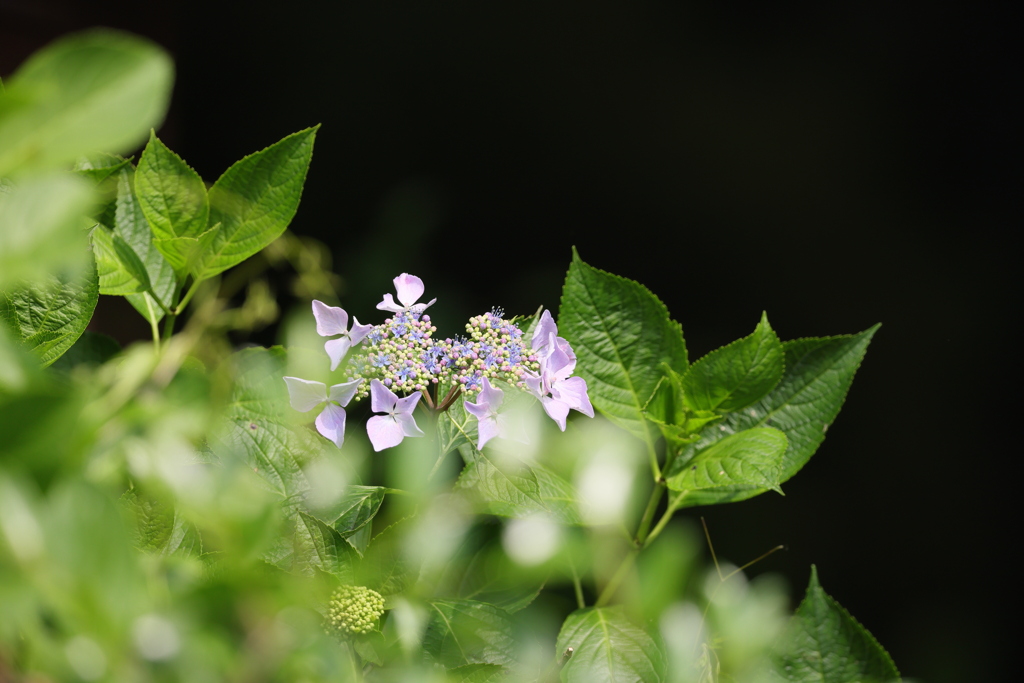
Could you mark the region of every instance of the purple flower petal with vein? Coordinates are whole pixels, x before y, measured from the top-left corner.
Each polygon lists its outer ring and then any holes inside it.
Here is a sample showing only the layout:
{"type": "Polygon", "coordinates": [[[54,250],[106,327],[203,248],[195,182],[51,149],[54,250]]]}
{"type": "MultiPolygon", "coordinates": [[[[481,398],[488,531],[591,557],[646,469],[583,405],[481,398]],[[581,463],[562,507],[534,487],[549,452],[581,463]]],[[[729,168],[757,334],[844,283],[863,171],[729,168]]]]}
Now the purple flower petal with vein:
{"type": "Polygon", "coordinates": [[[421,313],[436,302],[436,298],[425,304],[416,303],[423,294],[425,289],[423,282],[419,277],[405,273],[393,279],[400,305],[396,304],[390,293],[384,295],[383,301],[376,305],[376,309],[399,313],[407,310],[416,313],[421,313]]]}
{"type": "Polygon", "coordinates": [[[507,426],[506,417],[497,412],[503,400],[503,391],[492,386],[487,378],[483,378],[482,388],[478,396],[478,401],[474,403],[467,401],[463,404],[466,410],[478,419],[478,450],[482,450],[486,443],[496,436],[507,437],[507,426]]]}
{"type": "Polygon", "coordinates": [[[376,379],[372,379],[370,393],[372,410],[376,413],[385,413],[370,418],[367,423],[367,433],[375,451],[379,452],[384,449],[396,446],[406,437],[424,436],[424,432],[417,426],[412,413],[421,395],[419,391],[407,397],[400,398],[376,379]]]}
{"type": "Polygon", "coordinates": [[[342,308],[329,306],[317,300],[313,300],[312,307],[318,334],[325,336],[341,335],[341,338],[329,340],[325,344],[325,350],[331,360],[331,371],[335,370],[350,348],[362,341],[373,328],[372,326],[359,324],[357,318],[353,317],[353,324],[351,330],[348,329],[348,314],[342,308]]]}
{"type": "Polygon", "coordinates": [[[295,377],[284,377],[289,393],[290,405],[299,412],[307,412],[323,403],[328,404],[315,420],[315,424],[319,433],[331,441],[340,449],[343,443],[346,418],[346,413],[344,408],[357,392],[362,380],[360,379],[331,386],[329,392],[327,386],[321,382],[306,380],[295,377]]]}
{"type": "Polygon", "coordinates": [[[532,346],[540,358],[540,371],[538,375],[527,376],[525,380],[528,390],[540,399],[546,413],[557,423],[561,430],[565,431],[567,415],[570,409],[576,410],[590,417],[594,417],[594,410],[587,394],[587,386],[585,380],[579,377],[570,377],[576,366],[576,357],[566,339],[557,336],[557,327],[546,309],[533,335],[532,346]]]}

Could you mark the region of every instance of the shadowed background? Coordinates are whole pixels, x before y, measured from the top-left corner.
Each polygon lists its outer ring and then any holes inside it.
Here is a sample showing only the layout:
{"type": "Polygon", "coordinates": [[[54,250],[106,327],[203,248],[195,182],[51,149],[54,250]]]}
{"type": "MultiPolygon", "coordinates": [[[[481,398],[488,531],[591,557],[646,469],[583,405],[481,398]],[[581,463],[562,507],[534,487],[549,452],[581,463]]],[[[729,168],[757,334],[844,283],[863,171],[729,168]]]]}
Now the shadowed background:
{"type": "MultiPolygon", "coordinates": [[[[918,7],[798,4],[756,9],[729,3],[555,2],[506,8],[473,3],[245,3],[243,11],[208,2],[0,1],[0,75],[7,77],[28,54],[67,31],[98,25],[125,28],[155,39],[173,52],[178,70],[171,112],[159,135],[210,182],[232,162],[301,128],[322,122],[294,233],[323,240],[333,254],[341,304],[364,321],[378,321],[373,307],[400,271],[423,277],[441,335],[455,334],[465,319],[499,304],[512,314],[556,307],[573,244],[591,265],[641,281],[657,294],[683,326],[692,359],[750,332],[764,309],[782,339],[856,332],[882,321],[842,412],[817,456],[784,490],[738,504],[704,510],[720,556],[740,564],[781,542],[790,548],[750,569],[786,575],[797,599],[815,562],[824,587],[874,633],[906,676],[932,682],[1009,681],[1015,571],[1003,557],[1009,540],[998,527],[1012,517],[998,485],[1018,451],[1002,445],[1010,350],[1010,249],[1004,240],[1011,221],[1009,158],[1017,149],[1009,111],[1009,17],[964,2],[918,7]]],[[[125,341],[147,336],[146,325],[118,299],[103,297],[96,327],[125,341]]],[[[282,306],[292,306],[285,273],[273,279],[282,306]]],[[[260,344],[276,342],[272,328],[251,338],[260,344]]]]}

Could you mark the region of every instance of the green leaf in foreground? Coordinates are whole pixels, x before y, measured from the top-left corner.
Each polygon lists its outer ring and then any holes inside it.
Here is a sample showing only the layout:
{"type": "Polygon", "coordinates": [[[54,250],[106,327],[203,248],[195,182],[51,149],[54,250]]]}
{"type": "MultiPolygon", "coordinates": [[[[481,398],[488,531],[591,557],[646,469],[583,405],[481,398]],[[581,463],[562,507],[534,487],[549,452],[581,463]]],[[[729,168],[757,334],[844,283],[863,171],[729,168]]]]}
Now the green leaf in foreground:
{"type": "Polygon", "coordinates": [[[282,234],[296,213],[312,154],[317,126],[290,135],[276,143],[233,164],[210,188],[210,223],[216,225],[202,240],[202,264],[197,275],[201,279],[211,277],[243,261],[261,250],[282,234]]]}
{"type": "Polygon", "coordinates": [[[438,600],[430,603],[431,617],[423,642],[424,650],[437,662],[448,668],[460,667],[471,664],[491,664],[508,666],[514,663],[515,643],[513,636],[513,625],[506,611],[486,603],[463,600],[438,600]]]}
{"type": "MultiPolygon", "coordinates": [[[[775,389],[754,405],[726,416],[724,421],[705,430],[705,436],[699,441],[686,447],[667,476],[675,476],[699,453],[725,437],[751,428],[769,426],[784,431],[788,440],[788,447],[783,457],[780,484],[794,476],[809,460],[824,440],[828,428],[836,418],[869,344],[879,325],[858,334],[832,337],[800,339],[784,342],[785,372],[775,389]]],[[[766,490],[740,487],[725,487],[712,490],[693,492],[682,501],[683,507],[745,500],[766,490]]]]}
{"type": "Polygon", "coordinates": [[[886,683],[899,680],[900,675],[892,659],[876,639],[837,602],[822,589],[818,581],[816,568],[812,566],[811,578],[805,597],[792,618],[783,642],[775,658],[775,670],[784,680],[794,683],[847,683],[851,681],[866,683],[886,683]]]}
{"type": "Polygon", "coordinates": [[[575,493],[570,484],[553,472],[537,463],[528,463],[510,458],[497,459],[491,452],[481,452],[469,445],[463,445],[459,450],[468,461],[456,484],[476,499],[488,513],[501,516],[521,518],[537,514],[547,514],[556,521],[566,524],[577,525],[582,523],[577,510],[575,493]]]}
{"type": "Polygon", "coordinates": [[[665,680],[667,666],[664,654],[650,635],[627,619],[623,608],[617,607],[588,608],[574,612],[567,617],[558,636],[556,650],[559,656],[569,648],[573,648],[573,653],[562,669],[561,680],[567,683],[590,683],[594,681],[641,681],[651,683],[665,680]]]}
{"type": "Polygon", "coordinates": [[[150,139],[142,154],[135,177],[135,190],[139,205],[153,231],[154,243],[175,270],[182,273],[197,258],[198,238],[206,232],[210,209],[206,188],[200,176],[152,133],[150,139]]]}
{"type": "Polygon", "coordinates": [[[761,427],[736,433],[718,441],[700,452],[686,464],[684,469],[667,480],[668,488],[678,491],[693,491],[726,487],[733,489],[751,489],[761,491],[765,489],[778,489],[782,468],[782,460],[787,447],[787,439],[784,433],[776,429],[761,427]]]}
{"type": "Polygon", "coordinates": [[[752,334],[707,354],[692,365],[682,379],[684,403],[693,410],[728,412],[738,410],[764,397],[780,380],[784,371],[784,354],[782,344],[768,322],[765,314],[752,334]]]}
{"type": "Polygon", "coordinates": [[[82,155],[98,152],[127,152],[141,143],[150,129],[161,122],[165,113],[173,79],[173,64],[166,52],[150,41],[124,33],[108,30],[94,30],[60,39],[31,56],[8,81],[6,95],[0,95],[0,178],[18,171],[58,168],[69,165],[82,155]]]}
{"type": "Polygon", "coordinates": [[[108,295],[123,295],[144,292],[150,289],[149,277],[144,265],[134,251],[120,235],[110,231],[102,225],[96,225],[92,232],[93,255],[96,261],[100,293],[108,295]]]}
{"type": "MultiPolygon", "coordinates": [[[[687,353],[681,326],[670,318],[666,306],[644,286],[634,281],[594,268],[583,262],[575,251],[564,285],[559,316],[560,333],[570,342],[577,356],[576,374],[586,379],[591,404],[616,423],[646,441],[650,439],[643,412],[663,376],[662,363],[681,373],[687,369],[687,353]]],[[[666,415],[653,415],[666,422],[666,415]]]]}
{"type": "Polygon", "coordinates": [[[67,372],[79,365],[86,365],[92,367],[98,366],[108,361],[120,352],[121,348],[117,341],[108,335],[93,332],[86,330],[69,350],[62,355],[51,367],[56,370],[67,372]]]}
{"type": "Polygon", "coordinates": [[[97,303],[99,294],[98,280],[95,268],[91,267],[74,278],[52,276],[45,280],[0,293],[0,320],[4,321],[18,338],[40,358],[44,365],[51,364],[73,345],[86,329],[97,303]]]}

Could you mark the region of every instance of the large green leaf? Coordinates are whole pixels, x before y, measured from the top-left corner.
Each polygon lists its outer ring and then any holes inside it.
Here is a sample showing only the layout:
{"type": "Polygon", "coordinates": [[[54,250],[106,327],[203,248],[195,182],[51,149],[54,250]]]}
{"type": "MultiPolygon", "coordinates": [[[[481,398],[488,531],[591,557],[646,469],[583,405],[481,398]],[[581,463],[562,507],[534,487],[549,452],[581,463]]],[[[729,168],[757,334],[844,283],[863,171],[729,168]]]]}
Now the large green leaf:
{"type": "Polygon", "coordinates": [[[92,232],[92,244],[98,277],[100,293],[108,295],[123,295],[148,291],[151,286],[146,268],[134,251],[121,236],[109,230],[102,225],[96,225],[92,232]]]}
{"type": "Polygon", "coordinates": [[[140,206],[153,231],[154,243],[175,270],[182,274],[198,258],[199,238],[207,232],[210,209],[206,188],[200,176],[152,133],[150,139],[142,154],[135,177],[135,192],[140,206]]]}
{"type": "Polygon", "coordinates": [[[424,651],[437,662],[448,668],[460,667],[471,664],[492,664],[508,666],[514,663],[515,644],[512,623],[506,611],[486,603],[464,600],[438,600],[430,603],[431,617],[423,642],[424,651]]]}
{"type": "Polygon", "coordinates": [[[0,320],[5,321],[19,339],[41,359],[44,365],[51,364],[73,345],[86,329],[97,303],[99,293],[98,280],[95,268],[89,268],[73,278],[51,276],[45,280],[0,292],[0,320]]]}
{"type": "Polygon", "coordinates": [[[282,234],[296,213],[312,153],[317,126],[290,135],[276,143],[233,164],[210,188],[210,224],[217,226],[202,239],[202,263],[197,276],[201,279],[211,277],[243,261],[261,250],[282,234]]]}
{"type": "Polygon", "coordinates": [[[566,524],[578,525],[582,523],[577,510],[575,493],[570,484],[553,472],[537,463],[528,463],[510,458],[497,458],[492,452],[481,452],[469,445],[464,445],[459,449],[468,462],[457,482],[457,486],[469,492],[489,514],[521,518],[540,513],[549,515],[554,519],[566,524]]]}
{"type": "Polygon", "coordinates": [[[0,94],[0,178],[21,171],[59,168],[70,164],[82,155],[98,152],[126,152],[136,147],[144,140],[147,131],[161,122],[165,113],[173,79],[173,65],[167,54],[154,43],[138,37],[109,30],[94,30],[60,39],[30,57],[7,82],[6,94],[0,94]]]}
{"type": "Polygon", "coordinates": [[[668,488],[678,491],[694,491],[727,487],[732,490],[747,489],[762,491],[766,489],[777,489],[782,472],[782,460],[787,447],[787,439],[784,433],[776,429],[761,427],[736,433],[716,442],[700,452],[688,462],[685,468],[667,480],[668,488]]]}
{"type": "MultiPolygon", "coordinates": [[[[684,469],[696,455],[716,442],[732,434],[756,427],[771,426],[784,432],[788,440],[788,447],[783,457],[780,484],[794,476],[809,460],[823,441],[827,430],[837,416],[869,344],[879,325],[875,325],[864,332],[853,335],[793,340],[784,343],[785,359],[785,373],[775,389],[754,405],[726,416],[722,423],[709,426],[700,441],[686,447],[666,476],[671,478],[684,469]]],[[[712,490],[692,492],[683,500],[683,507],[745,500],[765,490],[740,487],[725,487],[712,490]]]]}
{"type": "Polygon", "coordinates": [[[164,309],[170,307],[176,286],[176,280],[174,270],[154,244],[152,231],[132,187],[133,174],[128,169],[119,174],[115,216],[115,233],[119,234],[132,249],[144,265],[151,287],[149,293],[129,294],[126,298],[143,316],[153,324],[157,323],[164,317],[164,309]]]}
{"type": "Polygon", "coordinates": [[[575,251],[564,285],[559,316],[560,333],[570,342],[578,358],[575,373],[586,380],[591,403],[615,422],[645,440],[650,439],[643,413],[663,375],[662,362],[680,373],[687,369],[687,353],[680,324],[670,319],[665,305],[645,287],[636,282],[594,268],[583,262],[575,251]]]}
{"type": "Polygon", "coordinates": [[[784,371],[784,354],[781,342],[768,323],[767,317],[764,313],[760,322],[752,334],[714,351],[695,362],[682,378],[683,398],[686,405],[693,410],[728,412],[738,410],[764,397],[780,380],[784,371]]]}
{"type": "Polygon", "coordinates": [[[69,174],[55,174],[24,181],[10,188],[0,183],[0,289],[22,281],[33,281],[44,279],[54,272],[81,267],[91,260],[88,253],[88,233],[83,229],[83,219],[92,211],[94,198],[89,182],[69,174]]]}
{"type": "Polygon", "coordinates": [[[595,681],[639,681],[650,683],[664,681],[666,674],[666,659],[655,640],[643,630],[628,620],[622,607],[587,608],[574,612],[567,617],[557,638],[556,651],[559,655],[572,648],[572,653],[562,670],[560,679],[564,682],[591,683],[595,681]]]}
{"type": "Polygon", "coordinates": [[[838,603],[821,588],[817,576],[816,567],[812,566],[811,578],[804,598],[793,617],[775,658],[775,671],[783,680],[795,683],[848,683],[853,680],[862,683],[886,683],[900,680],[900,675],[890,656],[871,634],[838,603]]]}

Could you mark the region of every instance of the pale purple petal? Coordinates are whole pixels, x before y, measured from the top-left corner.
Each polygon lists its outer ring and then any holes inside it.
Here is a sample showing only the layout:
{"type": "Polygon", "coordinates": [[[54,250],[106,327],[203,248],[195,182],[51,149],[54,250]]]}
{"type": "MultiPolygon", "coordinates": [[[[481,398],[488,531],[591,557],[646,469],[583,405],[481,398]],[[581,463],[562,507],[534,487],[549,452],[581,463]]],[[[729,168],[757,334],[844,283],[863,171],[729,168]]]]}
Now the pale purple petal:
{"type": "Polygon", "coordinates": [[[374,413],[389,413],[399,400],[396,394],[388,389],[377,379],[372,379],[370,388],[371,406],[374,413]]]}
{"type": "Polygon", "coordinates": [[[313,313],[316,320],[316,326],[318,334],[322,336],[331,336],[346,333],[348,325],[348,315],[344,310],[339,307],[331,307],[318,300],[313,300],[312,305],[313,313]]]}
{"type": "Polygon", "coordinates": [[[570,376],[575,367],[575,358],[568,355],[558,343],[554,335],[550,335],[549,339],[548,356],[541,361],[541,374],[552,384],[558,381],[564,380],[570,376]]]}
{"type": "Polygon", "coordinates": [[[545,396],[541,399],[544,410],[558,425],[560,429],[564,432],[566,427],[566,419],[570,408],[567,404],[554,398],[545,396]]]}
{"type": "Polygon", "coordinates": [[[341,448],[344,440],[344,435],[346,419],[346,411],[333,403],[328,403],[324,409],[315,420],[315,424],[319,433],[331,441],[339,448],[341,448]]]}
{"type": "Polygon", "coordinates": [[[590,417],[594,417],[594,411],[587,394],[587,388],[586,381],[580,377],[571,377],[552,386],[551,393],[554,398],[566,404],[569,408],[574,409],[590,417]]]}
{"type": "Polygon", "coordinates": [[[411,395],[403,398],[398,398],[394,404],[396,408],[395,411],[396,415],[406,414],[407,415],[411,415],[415,407],[422,395],[420,392],[416,392],[411,395]]]}
{"type": "Polygon", "coordinates": [[[551,315],[549,310],[545,309],[542,314],[534,333],[531,342],[531,347],[540,355],[545,355],[548,348],[549,340],[551,335],[557,335],[557,327],[551,315]]]}
{"type": "Polygon", "coordinates": [[[405,273],[393,279],[399,301],[407,308],[415,304],[424,293],[424,286],[423,282],[419,277],[405,273]]]}
{"type": "Polygon", "coordinates": [[[395,419],[401,427],[404,436],[412,437],[425,436],[425,434],[417,425],[414,418],[411,414],[396,414],[395,419]]]}
{"type": "Polygon", "coordinates": [[[492,411],[496,412],[502,403],[504,393],[501,389],[494,387],[490,384],[489,379],[485,377],[482,383],[482,388],[479,394],[478,402],[490,407],[492,411]]]}
{"type": "Polygon", "coordinates": [[[341,361],[351,347],[351,340],[346,336],[326,341],[324,346],[325,350],[331,361],[330,371],[336,370],[341,361]]]}
{"type": "Polygon", "coordinates": [[[356,394],[360,385],[365,380],[358,379],[347,382],[338,384],[331,386],[329,396],[331,401],[334,401],[342,406],[346,406],[356,394]]]}
{"type": "Polygon", "coordinates": [[[525,374],[524,378],[528,391],[539,399],[547,393],[546,389],[544,385],[544,380],[542,376],[533,374],[525,374]]]}
{"type": "Polygon", "coordinates": [[[489,414],[489,407],[482,402],[478,404],[467,401],[463,403],[465,410],[482,422],[489,414]]]}
{"type": "Polygon", "coordinates": [[[360,324],[355,316],[353,316],[353,324],[349,334],[353,346],[361,342],[372,330],[374,326],[370,325],[360,324]]]}
{"type": "Polygon", "coordinates": [[[367,422],[367,434],[375,451],[379,451],[396,446],[401,443],[405,435],[403,427],[390,416],[384,415],[378,415],[370,418],[367,422]]]}
{"type": "Polygon", "coordinates": [[[290,403],[293,408],[300,412],[307,412],[328,399],[327,388],[324,383],[306,380],[295,377],[284,377],[288,390],[290,403]]]}
{"type": "Polygon", "coordinates": [[[487,419],[480,419],[478,422],[478,438],[477,449],[482,450],[491,439],[502,435],[497,419],[493,417],[487,419]]]}
{"type": "Polygon", "coordinates": [[[383,301],[376,305],[377,309],[396,313],[405,310],[403,307],[395,303],[392,295],[389,293],[384,295],[383,301]]]}
{"type": "Polygon", "coordinates": [[[417,304],[409,306],[409,310],[415,313],[421,314],[428,308],[435,303],[437,299],[435,298],[429,302],[425,304],[417,304]]]}

